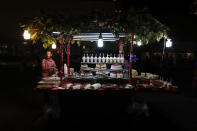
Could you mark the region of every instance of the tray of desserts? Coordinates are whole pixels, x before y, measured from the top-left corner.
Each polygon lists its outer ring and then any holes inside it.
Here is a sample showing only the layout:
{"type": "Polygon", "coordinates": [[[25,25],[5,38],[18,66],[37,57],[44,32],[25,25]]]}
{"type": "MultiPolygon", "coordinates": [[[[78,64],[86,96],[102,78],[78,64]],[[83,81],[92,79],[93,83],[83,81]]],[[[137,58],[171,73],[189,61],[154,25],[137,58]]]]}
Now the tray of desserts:
{"type": "Polygon", "coordinates": [[[107,89],[113,89],[119,86],[117,84],[113,84],[109,83],[107,84],[102,84],[102,88],[107,89]]]}
{"type": "Polygon", "coordinates": [[[43,77],[42,80],[45,81],[59,81],[60,79],[60,77],[43,77]]]}

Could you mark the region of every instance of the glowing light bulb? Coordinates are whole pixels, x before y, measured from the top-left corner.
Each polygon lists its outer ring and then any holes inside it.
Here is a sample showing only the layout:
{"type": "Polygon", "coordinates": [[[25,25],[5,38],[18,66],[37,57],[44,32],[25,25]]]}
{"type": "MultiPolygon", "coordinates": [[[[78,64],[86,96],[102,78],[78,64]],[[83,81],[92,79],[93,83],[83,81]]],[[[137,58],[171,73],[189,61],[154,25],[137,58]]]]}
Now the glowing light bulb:
{"type": "Polygon", "coordinates": [[[59,35],[61,33],[57,31],[55,31],[51,33],[59,35]]]}
{"type": "Polygon", "coordinates": [[[143,45],[142,44],[141,40],[137,42],[137,45],[139,46],[143,45]]]}
{"type": "Polygon", "coordinates": [[[56,49],[56,44],[54,42],[52,45],[52,49],[56,49]]]}
{"type": "Polygon", "coordinates": [[[103,47],[103,39],[98,39],[98,47],[103,47]]]}
{"type": "Polygon", "coordinates": [[[98,41],[98,47],[103,47],[103,43],[102,34],[100,33],[98,41]]]}
{"type": "Polygon", "coordinates": [[[167,49],[168,48],[172,47],[172,43],[171,39],[167,39],[166,44],[167,49]]]}
{"type": "Polygon", "coordinates": [[[30,38],[30,32],[29,34],[28,30],[24,30],[24,34],[23,35],[25,40],[29,40],[30,38]]]}

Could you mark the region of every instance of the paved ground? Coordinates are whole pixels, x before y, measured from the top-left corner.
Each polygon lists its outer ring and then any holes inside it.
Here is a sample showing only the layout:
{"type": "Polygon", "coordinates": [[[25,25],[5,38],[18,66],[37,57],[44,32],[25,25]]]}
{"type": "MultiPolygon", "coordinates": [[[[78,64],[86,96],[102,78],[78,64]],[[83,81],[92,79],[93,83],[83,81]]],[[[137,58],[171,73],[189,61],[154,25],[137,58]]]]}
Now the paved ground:
{"type": "Polygon", "coordinates": [[[180,129],[189,131],[190,130],[192,131],[197,129],[196,119],[197,117],[197,102],[194,98],[185,96],[179,94],[153,93],[149,93],[145,94],[141,94],[143,97],[153,105],[155,110],[159,111],[161,115],[168,119],[175,127],[179,127],[180,129]]]}

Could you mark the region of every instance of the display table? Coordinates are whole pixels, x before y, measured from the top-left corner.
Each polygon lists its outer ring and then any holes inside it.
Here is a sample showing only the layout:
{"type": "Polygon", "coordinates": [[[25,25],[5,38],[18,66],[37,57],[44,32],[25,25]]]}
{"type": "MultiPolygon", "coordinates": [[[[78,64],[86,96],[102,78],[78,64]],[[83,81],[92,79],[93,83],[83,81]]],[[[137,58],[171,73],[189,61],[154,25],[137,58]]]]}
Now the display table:
{"type": "MultiPolygon", "coordinates": [[[[44,98],[45,108],[46,106],[46,112],[51,111],[51,114],[55,121],[59,120],[64,123],[67,123],[67,126],[73,125],[77,125],[77,122],[86,127],[90,125],[93,127],[97,126],[101,124],[109,127],[120,124],[121,120],[120,119],[122,115],[127,115],[129,105],[132,105],[133,98],[141,93],[148,92],[153,92],[157,93],[161,92],[172,93],[177,93],[177,90],[171,90],[175,88],[164,89],[166,88],[151,88],[149,87],[145,88],[141,87],[137,87],[126,89],[121,87],[115,88],[100,88],[96,90],[92,89],[84,90],[86,89],[64,89],[53,86],[57,82],[49,82],[45,84],[40,82],[36,88],[34,88],[34,92],[42,94],[44,98]]],[[[151,81],[146,79],[145,83],[149,83],[151,81]]],[[[123,83],[120,79],[118,83],[123,83]]],[[[57,126],[61,126],[66,127],[62,124],[57,126]]],[[[79,80],[82,82],[84,80],[79,80]]]]}
{"type": "Polygon", "coordinates": [[[135,78],[133,81],[136,85],[130,88],[126,88],[127,80],[125,79],[99,79],[93,80],[85,79],[67,78],[65,82],[69,81],[73,83],[78,83],[82,85],[83,84],[89,82],[90,84],[94,84],[94,80],[96,82],[100,82],[101,87],[97,88],[91,88],[87,89],[82,87],[77,89],[72,88],[68,88],[58,87],[59,82],[59,78],[45,78],[45,81],[40,81],[37,86],[34,90],[35,92],[44,94],[43,95],[45,104],[49,106],[57,109],[59,114],[72,112],[76,113],[77,112],[100,112],[104,113],[121,112],[130,101],[133,96],[141,92],[159,92],[176,93],[178,92],[177,88],[175,88],[172,86],[161,88],[161,82],[155,80],[135,78]],[[107,83],[112,83],[117,85],[113,87],[109,87],[103,86],[107,83]]]}
{"type": "Polygon", "coordinates": [[[128,79],[118,78],[102,78],[94,77],[90,76],[92,77],[68,77],[64,79],[64,85],[63,83],[62,87],[58,87],[60,83],[59,79],[55,77],[47,78],[43,79],[45,80],[40,81],[35,89],[37,91],[44,91],[42,90],[49,92],[66,92],[64,93],[71,92],[81,92],[79,91],[88,92],[97,92],[97,91],[101,92],[107,90],[126,91],[132,92],[141,91],[164,91],[177,92],[178,90],[177,86],[169,85],[167,87],[166,83],[156,79],[150,79],[144,78],[137,76],[133,78],[133,85],[132,87],[128,87],[127,85],[128,83],[128,79]],[[100,87],[98,88],[86,88],[83,86],[88,84],[91,85],[91,86],[95,84],[96,83],[100,84],[100,87]],[[80,85],[79,88],[72,88],[75,84],[79,84],[80,85]],[[69,88],[67,84],[71,84],[71,86],[69,88]],[[106,86],[107,84],[107,88],[106,86]]]}

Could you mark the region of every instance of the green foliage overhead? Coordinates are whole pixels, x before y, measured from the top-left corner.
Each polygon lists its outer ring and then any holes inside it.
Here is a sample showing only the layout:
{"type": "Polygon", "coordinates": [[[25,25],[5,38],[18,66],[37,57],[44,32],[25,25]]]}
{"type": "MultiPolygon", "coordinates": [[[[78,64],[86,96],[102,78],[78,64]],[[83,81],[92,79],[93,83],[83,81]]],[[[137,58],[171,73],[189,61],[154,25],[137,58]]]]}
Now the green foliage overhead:
{"type": "Polygon", "coordinates": [[[150,14],[148,13],[147,9],[137,10],[133,9],[135,8],[129,8],[131,9],[127,12],[125,24],[127,27],[127,37],[129,37],[125,40],[129,40],[130,34],[132,31],[135,35],[135,41],[141,40],[143,44],[146,44],[151,43],[157,41],[158,41],[164,36],[165,38],[169,37],[167,35],[167,33],[170,29],[161,23],[150,14]]]}
{"type": "MultiPolygon", "coordinates": [[[[44,48],[48,48],[52,43],[60,43],[59,40],[65,40],[72,39],[72,35],[82,32],[82,33],[96,31],[105,31],[113,33],[117,38],[119,33],[125,33],[126,35],[125,40],[124,38],[124,43],[130,43],[131,33],[135,33],[135,42],[141,40],[143,44],[151,43],[157,40],[158,42],[163,36],[167,37],[167,32],[170,30],[167,27],[154,18],[151,14],[147,13],[147,9],[138,9],[130,8],[129,12],[124,13],[116,11],[108,14],[100,13],[97,12],[97,14],[93,13],[91,15],[80,18],[70,17],[72,16],[67,16],[63,13],[51,11],[44,12],[39,16],[33,18],[29,18],[27,21],[23,21],[23,24],[20,25],[20,27],[29,31],[31,35],[31,40],[35,43],[37,42],[42,43],[44,48]],[[51,33],[54,31],[62,32],[58,36],[51,33]]],[[[80,46],[80,42],[72,42],[73,44],[76,43],[80,46]]]]}

